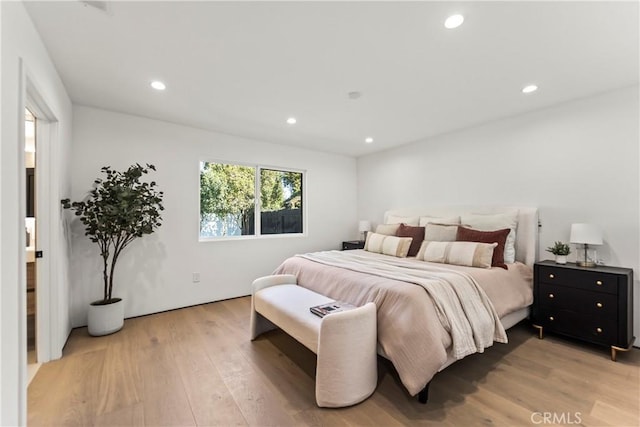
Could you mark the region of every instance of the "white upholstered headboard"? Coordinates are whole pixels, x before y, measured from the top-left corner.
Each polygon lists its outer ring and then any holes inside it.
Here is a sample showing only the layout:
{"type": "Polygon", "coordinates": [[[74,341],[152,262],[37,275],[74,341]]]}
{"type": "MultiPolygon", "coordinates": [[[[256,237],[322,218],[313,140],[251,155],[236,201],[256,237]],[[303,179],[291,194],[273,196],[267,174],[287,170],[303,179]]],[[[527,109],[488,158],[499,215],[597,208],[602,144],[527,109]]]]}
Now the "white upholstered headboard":
{"type": "Polygon", "coordinates": [[[518,222],[516,232],[516,260],[532,267],[538,256],[538,209],[530,207],[496,206],[452,206],[448,207],[439,207],[417,208],[397,209],[386,211],[384,215],[384,223],[390,215],[399,216],[419,216],[448,217],[471,213],[488,214],[517,211],[518,213],[518,222]]]}

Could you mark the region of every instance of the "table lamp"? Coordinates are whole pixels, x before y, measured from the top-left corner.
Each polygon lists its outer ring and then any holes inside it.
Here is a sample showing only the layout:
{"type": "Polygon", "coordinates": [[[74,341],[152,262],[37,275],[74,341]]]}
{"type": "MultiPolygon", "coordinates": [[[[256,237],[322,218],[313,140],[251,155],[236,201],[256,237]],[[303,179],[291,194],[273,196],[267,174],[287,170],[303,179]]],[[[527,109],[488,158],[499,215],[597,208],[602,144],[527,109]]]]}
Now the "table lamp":
{"type": "Polygon", "coordinates": [[[589,255],[589,245],[602,245],[603,243],[601,228],[596,225],[590,224],[578,223],[571,226],[570,242],[576,245],[576,263],[578,266],[589,267],[593,267],[597,264],[595,262],[596,258],[595,251],[596,250],[592,249],[593,253],[589,255]]]}
{"type": "Polygon", "coordinates": [[[366,220],[360,220],[359,223],[359,228],[358,226],[359,232],[363,234],[363,239],[361,240],[366,240],[366,233],[370,231],[371,231],[371,225],[370,221],[366,220]]]}

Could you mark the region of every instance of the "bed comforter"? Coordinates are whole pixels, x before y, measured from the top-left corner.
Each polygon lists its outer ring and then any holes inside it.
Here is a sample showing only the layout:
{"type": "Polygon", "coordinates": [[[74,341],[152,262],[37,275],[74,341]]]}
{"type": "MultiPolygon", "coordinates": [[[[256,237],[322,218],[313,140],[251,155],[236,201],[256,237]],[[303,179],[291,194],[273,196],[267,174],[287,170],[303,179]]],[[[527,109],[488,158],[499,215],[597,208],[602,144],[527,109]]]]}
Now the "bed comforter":
{"type": "MultiPolygon", "coordinates": [[[[384,354],[394,365],[403,384],[412,395],[417,394],[443,366],[454,350],[452,334],[451,319],[443,318],[442,306],[428,291],[430,281],[437,282],[449,272],[452,276],[469,275],[479,285],[490,302],[492,315],[501,317],[532,304],[532,269],[521,263],[510,264],[508,271],[500,268],[482,269],[430,263],[408,259],[400,259],[359,250],[337,253],[344,261],[331,261],[332,257],[295,256],[284,261],[273,274],[295,274],[299,285],[334,299],[349,302],[359,306],[372,301],[377,306],[378,339],[380,348],[384,354]],[[370,269],[370,265],[377,261],[386,266],[378,272],[370,269]],[[432,273],[412,275],[411,268],[432,273]],[[396,274],[390,268],[395,264],[398,268],[396,274]]],[[[499,341],[506,341],[501,334],[501,325],[494,329],[491,336],[499,341]]],[[[487,343],[485,338],[475,342],[477,352],[492,344],[487,343]]],[[[469,353],[465,350],[453,357],[460,358],[469,353]]]]}

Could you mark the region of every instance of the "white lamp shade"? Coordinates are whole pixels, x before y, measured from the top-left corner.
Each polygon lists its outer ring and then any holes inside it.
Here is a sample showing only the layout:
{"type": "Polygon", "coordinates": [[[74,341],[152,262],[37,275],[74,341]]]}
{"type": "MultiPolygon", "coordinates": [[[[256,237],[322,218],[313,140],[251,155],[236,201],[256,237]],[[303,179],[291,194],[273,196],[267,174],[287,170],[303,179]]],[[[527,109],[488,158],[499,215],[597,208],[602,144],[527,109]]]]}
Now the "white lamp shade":
{"type": "Polygon", "coordinates": [[[359,223],[359,232],[366,232],[371,231],[371,225],[370,221],[366,220],[360,220],[359,223]]]}
{"type": "Polygon", "coordinates": [[[579,223],[577,224],[572,224],[571,228],[570,241],[572,243],[580,244],[601,245],[603,244],[603,240],[602,231],[600,227],[596,225],[590,224],[579,223]]]}

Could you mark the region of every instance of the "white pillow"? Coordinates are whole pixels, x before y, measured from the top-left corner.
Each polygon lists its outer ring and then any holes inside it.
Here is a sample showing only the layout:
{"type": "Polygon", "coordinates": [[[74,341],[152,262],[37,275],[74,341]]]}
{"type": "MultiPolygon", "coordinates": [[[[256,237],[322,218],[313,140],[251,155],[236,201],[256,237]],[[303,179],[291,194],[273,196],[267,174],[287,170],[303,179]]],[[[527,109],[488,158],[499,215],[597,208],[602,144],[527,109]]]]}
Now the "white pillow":
{"type": "Polygon", "coordinates": [[[403,258],[407,256],[412,240],[410,237],[401,237],[391,236],[375,233],[368,233],[364,248],[365,251],[376,253],[381,253],[387,255],[403,258]]]}
{"type": "Polygon", "coordinates": [[[452,225],[456,225],[461,223],[461,220],[460,216],[446,217],[421,216],[419,219],[419,226],[426,226],[426,224],[431,223],[443,224],[452,225]]]}
{"type": "Polygon", "coordinates": [[[517,221],[518,211],[495,214],[470,214],[462,215],[461,219],[464,224],[481,231],[494,231],[507,228],[511,230],[506,240],[504,252],[504,263],[515,263],[515,248],[517,221]]]}
{"type": "Polygon", "coordinates": [[[491,244],[475,242],[432,242],[424,241],[421,246],[416,259],[431,262],[442,263],[483,268],[491,268],[491,264],[494,250],[498,243],[491,244]]]}
{"type": "Polygon", "coordinates": [[[395,236],[400,226],[399,222],[398,224],[381,224],[376,227],[375,233],[386,235],[388,235],[395,236]]]}
{"type": "Polygon", "coordinates": [[[419,224],[419,217],[417,216],[408,217],[389,215],[386,220],[385,224],[398,224],[403,223],[407,225],[416,226],[420,225],[419,224]]]}

